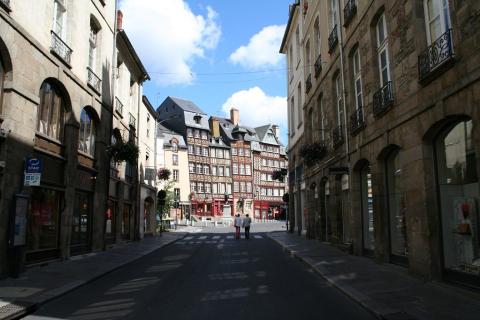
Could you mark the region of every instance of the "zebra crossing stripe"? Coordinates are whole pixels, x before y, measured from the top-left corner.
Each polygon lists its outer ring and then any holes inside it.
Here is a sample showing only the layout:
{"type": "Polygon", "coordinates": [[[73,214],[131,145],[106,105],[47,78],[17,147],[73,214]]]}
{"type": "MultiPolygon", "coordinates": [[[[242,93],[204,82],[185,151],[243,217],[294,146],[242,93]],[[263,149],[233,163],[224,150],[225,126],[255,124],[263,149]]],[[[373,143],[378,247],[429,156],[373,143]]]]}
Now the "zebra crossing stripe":
{"type": "Polygon", "coordinates": [[[220,238],[220,236],[213,236],[212,239],[216,240],[220,238]]]}
{"type": "Polygon", "coordinates": [[[204,240],[208,237],[206,236],[201,236],[197,239],[202,240],[204,240]]]}
{"type": "Polygon", "coordinates": [[[229,239],[233,239],[235,237],[232,235],[230,235],[225,238],[229,239]]]}
{"type": "Polygon", "coordinates": [[[185,237],[184,240],[189,240],[193,239],[193,236],[187,236],[189,237],[185,237]]]}
{"type": "Polygon", "coordinates": [[[263,239],[263,237],[259,235],[254,235],[254,238],[259,239],[263,239]]]}

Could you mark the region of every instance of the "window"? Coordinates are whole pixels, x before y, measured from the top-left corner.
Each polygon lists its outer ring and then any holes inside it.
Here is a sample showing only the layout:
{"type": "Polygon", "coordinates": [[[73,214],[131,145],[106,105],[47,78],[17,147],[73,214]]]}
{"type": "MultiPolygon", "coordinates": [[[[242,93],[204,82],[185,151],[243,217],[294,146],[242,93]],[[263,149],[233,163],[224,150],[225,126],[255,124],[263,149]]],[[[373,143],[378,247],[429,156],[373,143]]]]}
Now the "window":
{"type": "Polygon", "coordinates": [[[335,96],[337,112],[337,120],[338,126],[341,126],[344,118],[343,109],[342,87],[341,78],[340,80],[340,75],[337,75],[335,79],[335,96]]]}
{"type": "Polygon", "coordinates": [[[237,148],[236,147],[232,147],[231,149],[232,153],[232,155],[237,155],[237,148]]]}
{"type": "Polygon", "coordinates": [[[188,152],[189,154],[193,154],[194,152],[194,146],[190,144],[188,146],[188,152]]]}
{"type": "Polygon", "coordinates": [[[205,191],[204,187],[204,183],[199,182],[198,184],[197,182],[198,188],[200,193],[204,193],[205,191]]]}
{"type": "Polygon", "coordinates": [[[388,54],[387,49],[388,51],[388,41],[386,25],[385,14],[382,14],[379,19],[377,23],[376,29],[377,37],[377,48],[378,58],[380,73],[380,84],[383,88],[390,80],[389,61],[388,54]]]}
{"type": "Polygon", "coordinates": [[[311,54],[310,45],[310,41],[308,40],[305,46],[305,65],[304,63],[305,68],[305,72],[307,76],[310,74],[311,64],[311,54]]]}
{"type": "Polygon", "coordinates": [[[314,48],[316,55],[316,57],[319,57],[321,53],[321,37],[319,23],[319,19],[317,18],[314,25],[314,48]]]}
{"type": "Polygon", "coordinates": [[[245,175],[245,165],[243,164],[239,164],[239,169],[240,175],[245,175]]]}
{"type": "Polygon", "coordinates": [[[244,152],[244,153],[246,157],[250,157],[250,149],[246,148],[244,152]]]}
{"type": "Polygon", "coordinates": [[[208,147],[203,147],[203,156],[208,157],[209,155],[209,151],[208,147]]]}
{"type": "Polygon", "coordinates": [[[267,175],[264,173],[261,174],[261,179],[262,181],[266,181],[267,179],[267,175]]]}
{"type": "Polygon", "coordinates": [[[262,158],[262,166],[267,166],[267,160],[268,159],[262,158]]]}
{"type": "Polygon", "coordinates": [[[244,156],[244,149],[240,147],[239,149],[238,147],[238,156],[244,156]]]}
{"type": "Polygon", "coordinates": [[[218,184],[216,183],[212,183],[212,193],[214,194],[218,194],[218,184]]]}
{"type": "Polygon", "coordinates": [[[202,131],[201,134],[201,139],[206,140],[208,139],[208,136],[206,132],[204,131],[202,131]]]}
{"type": "Polygon", "coordinates": [[[240,192],[246,192],[246,187],[245,182],[240,182],[240,192]]]}
{"type": "Polygon", "coordinates": [[[191,128],[187,128],[187,137],[193,137],[193,133],[191,128]]]}
{"type": "Polygon", "coordinates": [[[66,8],[65,1],[63,0],[55,0],[54,3],[54,13],[53,30],[59,37],[65,41],[66,37],[66,8]]]}
{"type": "Polygon", "coordinates": [[[2,114],[3,110],[3,84],[5,77],[5,72],[2,60],[0,55],[0,114],[2,114]]]}
{"type": "Polygon", "coordinates": [[[174,140],[171,142],[172,146],[172,152],[178,152],[178,142],[175,140],[174,140]]]}
{"type": "Polygon", "coordinates": [[[216,176],[217,174],[217,166],[212,166],[212,175],[216,176]]]}
{"type": "Polygon", "coordinates": [[[93,157],[95,150],[95,126],[92,115],[88,110],[84,108],[81,113],[80,120],[79,142],[78,149],[82,152],[88,154],[93,157]]]}
{"type": "Polygon", "coordinates": [[[332,31],[338,23],[337,18],[337,0],[330,0],[329,5],[329,22],[330,30],[332,31]]]}
{"type": "Polygon", "coordinates": [[[279,189],[273,189],[273,196],[279,196],[279,189]]]}
{"type": "Polygon", "coordinates": [[[230,151],[228,150],[224,150],[224,157],[225,159],[229,159],[230,157],[230,151]]]}
{"type": "Polygon", "coordinates": [[[146,137],[150,137],[150,115],[147,115],[146,128],[146,137]]]}
{"type": "Polygon", "coordinates": [[[289,60],[289,65],[288,65],[290,77],[290,81],[293,80],[293,76],[294,74],[293,69],[294,71],[293,56],[293,48],[291,43],[289,48],[289,52],[288,56],[289,56],[288,62],[289,60]]]}
{"type": "Polygon", "coordinates": [[[201,154],[201,147],[199,146],[195,146],[195,155],[196,155],[200,156],[201,154]]]}
{"type": "Polygon", "coordinates": [[[216,157],[219,158],[223,158],[224,156],[224,154],[223,149],[217,149],[216,152],[216,157]]]}
{"type": "Polygon", "coordinates": [[[97,58],[97,40],[99,31],[98,27],[93,19],[91,19],[90,21],[90,25],[89,46],[89,60],[88,65],[91,70],[95,73],[96,72],[97,58]]]}
{"type": "Polygon", "coordinates": [[[209,170],[210,172],[209,167],[208,165],[204,165],[203,169],[203,173],[206,175],[209,175],[209,170]]]}
{"type": "Polygon", "coordinates": [[[361,78],[361,69],[360,60],[359,49],[356,49],[354,53],[352,58],[353,60],[353,70],[355,97],[356,108],[358,109],[362,107],[363,105],[362,81],[361,78]]]}
{"type": "Polygon", "coordinates": [[[172,164],[174,165],[178,165],[178,155],[176,154],[172,154],[172,164]]]}
{"type": "Polygon", "coordinates": [[[38,114],[37,131],[59,141],[63,140],[63,131],[64,121],[65,103],[63,98],[59,91],[55,86],[48,82],[44,82],[40,90],[40,104],[38,110],[38,114]]]}
{"type": "Polygon", "coordinates": [[[301,53],[300,46],[301,41],[300,38],[300,34],[299,27],[297,27],[296,30],[295,37],[297,61],[297,65],[299,64],[300,60],[301,53]]]}
{"type": "Polygon", "coordinates": [[[224,176],[224,168],[223,166],[219,166],[218,169],[218,175],[220,176],[224,176]]]}
{"type": "Polygon", "coordinates": [[[292,96],[290,101],[290,105],[289,107],[290,111],[288,116],[290,123],[290,131],[292,137],[295,133],[295,112],[295,101],[293,96],[292,96]]]}
{"type": "Polygon", "coordinates": [[[235,162],[232,166],[233,174],[238,174],[238,166],[235,162]]]}
{"type": "Polygon", "coordinates": [[[225,176],[230,176],[230,168],[231,167],[227,166],[225,168],[225,176]]]}
{"type": "Polygon", "coordinates": [[[210,194],[211,192],[211,184],[209,183],[205,183],[205,193],[210,194]]]}
{"type": "Polygon", "coordinates": [[[180,200],[180,189],[178,188],[174,188],[174,197],[175,199],[180,200]]]}
{"type": "Polygon", "coordinates": [[[227,194],[231,194],[232,192],[232,185],[230,184],[226,184],[226,192],[227,194]]]}
{"type": "Polygon", "coordinates": [[[202,174],[203,171],[202,166],[201,164],[197,164],[196,167],[196,173],[198,174],[202,174]]]}
{"type": "Polygon", "coordinates": [[[298,123],[297,125],[299,128],[303,121],[303,115],[302,96],[302,86],[300,82],[297,89],[297,95],[298,103],[297,107],[298,117],[298,123]]]}
{"type": "Polygon", "coordinates": [[[430,44],[439,38],[443,34],[451,28],[451,24],[449,11],[448,0],[424,0],[425,19],[427,32],[427,36],[428,44],[430,44]]]}
{"type": "Polygon", "coordinates": [[[178,181],[179,179],[179,170],[173,170],[173,181],[178,181]]]}
{"type": "Polygon", "coordinates": [[[252,184],[249,182],[247,182],[246,185],[246,189],[248,193],[251,193],[252,191],[252,184]]]}
{"type": "Polygon", "coordinates": [[[195,182],[191,182],[190,184],[190,188],[191,192],[196,192],[196,184],[195,182]]]}
{"type": "Polygon", "coordinates": [[[194,136],[196,138],[200,138],[200,131],[196,129],[193,130],[194,136]]]}
{"type": "Polygon", "coordinates": [[[189,163],[189,173],[195,173],[195,165],[193,163],[189,163]]]}
{"type": "Polygon", "coordinates": [[[245,167],[245,171],[246,175],[251,175],[251,166],[250,164],[246,164],[245,167]]]}
{"type": "Polygon", "coordinates": [[[233,187],[234,185],[234,192],[239,192],[239,183],[238,182],[234,182],[233,187]]]}
{"type": "Polygon", "coordinates": [[[225,189],[225,183],[218,183],[218,193],[220,194],[224,194],[226,190],[225,189]]]}

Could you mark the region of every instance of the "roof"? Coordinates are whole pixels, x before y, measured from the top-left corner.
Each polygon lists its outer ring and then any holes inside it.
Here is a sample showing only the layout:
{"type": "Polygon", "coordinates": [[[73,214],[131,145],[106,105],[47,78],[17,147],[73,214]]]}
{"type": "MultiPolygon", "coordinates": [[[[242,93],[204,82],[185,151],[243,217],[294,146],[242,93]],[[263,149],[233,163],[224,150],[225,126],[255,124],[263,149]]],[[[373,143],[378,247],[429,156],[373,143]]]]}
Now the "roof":
{"type": "Polygon", "coordinates": [[[186,148],[187,146],[184,139],[182,135],[160,124],[157,124],[158,128],[157,137],[160,137],[164,139],[164,146],[170,146],[172,138],[176,138],[178,141],[178,146],[181,148],[186,148]]]}
{"type": "Polygon", "coordinates": [[[226,118],[214,117],[219,120],[219,124],[221,129],[230,141],[236,140],[233,136],[232,134],[238,132],[245,133],[244,140],[247,141],[257,141],[257,134],[254,128],[248,127],[249,126],[237,125],[232,125],[234,124],[230,121],[231,120],[226,118]]]}
{"type": "Polygon", "coordinates": [[[149,111],[149,112],[154,115],[152,116],[156,119],[158,119],[158,115],[153,107],[150,102],[147,96],[143,95],[142,98],[143,103],[149,111]]]}
{"type": "Polygon", "coordinates": [[[179,98],[175,97],[169,97],[171,96],[167,97],[170,98],[174,103],[185,111],[187,111],[201,114],[206,115],[206,113],[202,110],[194,103],[192,101],[179,98]]]}
{"type": "Polygon", "coordinates": [[[258,138],[262,143],[274,145],[283,146],[284,145],[280,142],[279,137],[276,137],[273,128],[273,124],[268,124],[270,125],[266,125],[259,127],[255,128],[256,131],[258,135],[258,138]],[[270,131],[274,132],[272,136],[268,135],[269,130],[270,131]]]}

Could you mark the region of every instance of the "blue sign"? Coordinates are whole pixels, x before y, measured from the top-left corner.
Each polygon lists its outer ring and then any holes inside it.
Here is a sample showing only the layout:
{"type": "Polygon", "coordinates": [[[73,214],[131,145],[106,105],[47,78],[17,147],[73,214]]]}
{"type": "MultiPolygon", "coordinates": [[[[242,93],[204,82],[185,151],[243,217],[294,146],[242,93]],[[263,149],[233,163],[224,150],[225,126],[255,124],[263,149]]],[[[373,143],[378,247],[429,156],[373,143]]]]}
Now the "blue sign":
{"type": "Polygon", "coordinates": [[[26,166],[25,173],[42,173],[43,167],[43,163],[41,159],[33,157],[34,158],[28,158],[26,162],[26,166]]]}

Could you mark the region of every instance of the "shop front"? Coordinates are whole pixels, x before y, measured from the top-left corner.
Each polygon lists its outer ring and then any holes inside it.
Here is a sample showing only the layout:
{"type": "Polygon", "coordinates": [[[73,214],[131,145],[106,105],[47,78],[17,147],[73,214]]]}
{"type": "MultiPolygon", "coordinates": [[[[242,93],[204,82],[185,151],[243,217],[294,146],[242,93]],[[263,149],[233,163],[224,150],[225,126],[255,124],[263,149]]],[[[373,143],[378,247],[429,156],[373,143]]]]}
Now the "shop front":
{"type": "Polygon", "coordinates": [[[70,251],[71,255],[81,254],[90,251],[91,246],[93,210],[92,195],[86,192],[77,191],[75,197],[75,204],[73,213],[71,238],[70,245],[70,251]]]}
{"type": "Polygon", "coordinates": [[[460,282],[480,288],[480,249],[479,228],[480,219],[478,210],[479,186],[476,154],[472,137],[473,126],[472,119],[447,126],[435,141],[435,152],[438,190],[440,203],[444,274],[447,279],[460,282]]]}

